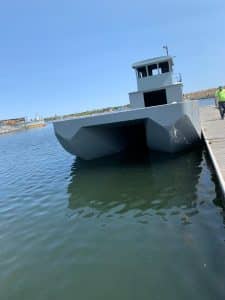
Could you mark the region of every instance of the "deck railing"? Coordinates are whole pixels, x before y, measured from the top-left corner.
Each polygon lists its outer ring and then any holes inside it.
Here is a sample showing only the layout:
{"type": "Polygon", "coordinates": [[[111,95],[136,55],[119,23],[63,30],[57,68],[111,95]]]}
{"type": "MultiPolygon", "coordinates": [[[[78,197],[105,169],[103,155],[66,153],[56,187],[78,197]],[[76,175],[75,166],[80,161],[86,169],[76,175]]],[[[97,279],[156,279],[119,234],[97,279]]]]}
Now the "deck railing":
{"type": "Polygon", "coordinates": [[[176,83],[181,83],[182,81],[182,77],[181,73],[174,73],[173,76],[173,82],[176,83]]]}

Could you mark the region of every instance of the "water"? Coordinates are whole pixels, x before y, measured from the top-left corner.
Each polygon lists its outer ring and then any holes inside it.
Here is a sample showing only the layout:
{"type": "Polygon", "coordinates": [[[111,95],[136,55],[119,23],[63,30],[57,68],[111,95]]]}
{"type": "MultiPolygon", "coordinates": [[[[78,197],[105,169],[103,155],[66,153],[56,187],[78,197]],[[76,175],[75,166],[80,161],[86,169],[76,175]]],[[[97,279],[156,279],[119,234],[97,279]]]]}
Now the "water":
{"type": "Polygon", "coordinates": [[[220,204],[221,198],[212,168],[204,149],[197,150],[177,155],[152,154],[148,157],[140,157],[136,159],[128,157],[118,157],[117,160],[107,159],[89,163],[76,160],[62,149],[53,135],[52,127],[0,136],[0,299],[14,300],[77,299],[81,300],[92,299],[161,299],[225,299],[225,241],[224,214],[220,204]]]}
{"type": "Polygon", "coordinates": [[[200,99],[199,101],[199,105],[202,106],[206,106],[213,105],[214,107],[215,103],[215,98],[208,98],[204,99],[200,99]]]}

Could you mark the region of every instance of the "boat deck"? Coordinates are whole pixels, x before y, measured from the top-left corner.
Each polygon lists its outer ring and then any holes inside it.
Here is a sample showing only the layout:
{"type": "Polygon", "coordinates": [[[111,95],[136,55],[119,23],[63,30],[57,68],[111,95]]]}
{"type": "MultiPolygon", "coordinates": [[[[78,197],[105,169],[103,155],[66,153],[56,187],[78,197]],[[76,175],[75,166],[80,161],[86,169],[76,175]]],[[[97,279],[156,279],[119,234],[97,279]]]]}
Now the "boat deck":
{"type": "Polygon", "coordinates": [[[221,120],[218,109],[214,106],[210,106],[206,107],[202,107],[200,110],[201,122],[203,136],[215,169],[217,174],[222,191],[222,192],[225,197],[225,119],[221,120]]]}

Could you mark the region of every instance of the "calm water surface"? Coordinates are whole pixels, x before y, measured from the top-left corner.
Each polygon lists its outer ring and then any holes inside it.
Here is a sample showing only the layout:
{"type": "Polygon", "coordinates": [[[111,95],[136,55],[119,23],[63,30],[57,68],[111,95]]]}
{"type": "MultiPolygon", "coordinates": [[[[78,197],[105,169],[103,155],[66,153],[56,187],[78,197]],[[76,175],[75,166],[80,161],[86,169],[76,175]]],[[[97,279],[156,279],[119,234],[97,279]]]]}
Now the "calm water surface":
{"type": "Polygon", "coordinates": [[[94,299],[136,299],[225,299],[225,240],[224,215],[220,203],[220,195],[215,184],[213,171],[204,150],[197,150],[176,156],[152,154],[147,157],[138,159],[119,157],[115,160],[107,159],[86,163],[75,159],[64,151],[54,137],[52,127],[0,136],[0,300],[16,300],[75,299],[79,300],[94,299]]]}

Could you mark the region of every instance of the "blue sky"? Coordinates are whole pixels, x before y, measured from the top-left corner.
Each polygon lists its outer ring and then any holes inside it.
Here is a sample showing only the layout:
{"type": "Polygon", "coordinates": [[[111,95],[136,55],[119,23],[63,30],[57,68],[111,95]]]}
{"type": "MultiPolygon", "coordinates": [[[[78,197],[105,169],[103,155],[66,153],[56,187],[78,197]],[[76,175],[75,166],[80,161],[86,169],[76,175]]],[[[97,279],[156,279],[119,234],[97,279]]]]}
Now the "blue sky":
{"type": "Polygon", "coordinates": [[[128,103],[128,92],[136,89],[136,79],[130,64],[136,61],[164,54],[162,46],[168,43],[170,54],[176,56],[175,63],[176,71],[182,73],[184,82],[184,92],[193,91],[225,84],[225,0],[195,0],[183,1],[172,0],[168,1],[132,0],[92,0],[87,1],[57,0],[0,0],[0,38],[1,42],[0,51],[0,119],[21,116],[34,117],[36,112],[43,116],[77,112],[90,109],[124,104],[128,103]]]}

